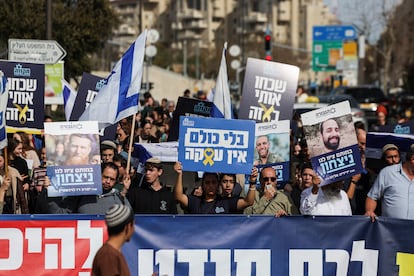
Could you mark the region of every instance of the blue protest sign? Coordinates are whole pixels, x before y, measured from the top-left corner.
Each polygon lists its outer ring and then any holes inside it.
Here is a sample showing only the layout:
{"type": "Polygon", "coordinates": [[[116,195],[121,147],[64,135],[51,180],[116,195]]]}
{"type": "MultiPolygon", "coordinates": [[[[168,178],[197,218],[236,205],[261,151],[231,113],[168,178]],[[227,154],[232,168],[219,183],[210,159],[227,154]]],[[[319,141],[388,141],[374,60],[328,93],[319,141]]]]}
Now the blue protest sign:
{"type": "Polygon", "coordinates": [[[180,116],[180,130],[179,141],[178,160],[182,163],[184,171],[226,172],[227,173],[250,173],[253,165],[254,151],[255,127],[255,122],[247,120],[233,120],[214,118],[208,118],[190,117],[180,116]]]}

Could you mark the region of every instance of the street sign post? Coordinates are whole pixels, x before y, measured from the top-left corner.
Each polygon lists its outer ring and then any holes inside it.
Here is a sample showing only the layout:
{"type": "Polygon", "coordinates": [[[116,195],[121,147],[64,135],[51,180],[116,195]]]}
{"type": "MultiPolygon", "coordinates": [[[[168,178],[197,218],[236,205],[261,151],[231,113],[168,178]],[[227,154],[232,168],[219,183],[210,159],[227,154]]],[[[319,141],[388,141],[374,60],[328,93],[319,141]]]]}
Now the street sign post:
{"type": "Polygon", "coordinates": [[[66,56],[66,52],[63,47],[53,40],[41,40],[19,39],[8,39],[9,53],[9,61],[22,62],[32,63],[47,64],[54,64],[61,60],[66,56]]]}
{"type": "Polygon", "coordinates": [[[353,26],[313,26],[313,39],[312,62],[312,69],[317,72],[320,71],[335,71],[337,61],[341,58],[340,53],[342,50],[344,41],[357,40],[357,32],[353,26]]]}

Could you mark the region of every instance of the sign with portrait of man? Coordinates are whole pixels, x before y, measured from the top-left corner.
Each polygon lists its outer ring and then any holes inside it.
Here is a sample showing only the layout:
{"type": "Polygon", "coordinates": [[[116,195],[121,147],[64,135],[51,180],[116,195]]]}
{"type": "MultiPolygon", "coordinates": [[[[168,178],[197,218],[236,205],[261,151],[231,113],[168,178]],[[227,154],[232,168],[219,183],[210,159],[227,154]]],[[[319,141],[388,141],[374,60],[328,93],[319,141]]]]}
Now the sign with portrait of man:
{"type": "Polygon", "coordinates": [[[345,101],[301,114],[301,117],[311,159],[312,165],[315,171],[321,178],[321,186],[347,178],[362,171],[362,164],[349,102],[345,101]]]}
{"type": "Polygon", "coordinates": [[[265,167],[272,166],[275,170],[277,174],[277,181],[278,187],[289,180],[289,171],[290,149],[290,138],[289,134],[290,128],[290,120],[283,120],[281,121],[276,121],[265,123],[256,123],[255,151],[254,160],[254,165],[260,169],[265,167]]]}
{"type": "Polygon", "coordinates": [[[45,134],[46,156],[48,165],[47,168],[47,174],[52,182],[48,188],[48,196],[52,197],[59,196],[102,194],[100,154],[98,123],[89,121],[75,122],[55,122],[45,123],[45,134]]]}

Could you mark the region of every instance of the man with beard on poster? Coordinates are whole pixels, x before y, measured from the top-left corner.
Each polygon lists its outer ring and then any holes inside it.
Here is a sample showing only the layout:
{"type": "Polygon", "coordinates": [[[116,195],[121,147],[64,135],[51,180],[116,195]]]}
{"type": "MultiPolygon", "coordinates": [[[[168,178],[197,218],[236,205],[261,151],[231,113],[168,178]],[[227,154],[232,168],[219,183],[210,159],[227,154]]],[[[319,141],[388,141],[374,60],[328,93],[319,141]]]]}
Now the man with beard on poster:
{"type": "Polygon", "coordinates": [[[322,215],[345,216],[351,216],[352,212],[347,194],[341,189],[344,181],[339,181],[331,183],[322,187],[319,187],[321,181],[319,177],[315,174],[312,179],[312,186],[304,190],[301,195],[300,211],[302,215],[322,215]]]}
{"type": "Polygon", "coordinates": [[[324,152],[327,153],[331,152],[338,149],[339,148],[340,140],[340,128],[339,124],[335,119],[331,118],[324,121],[320,123],[320,132],[321,136],[324,146],[324,152]]]}

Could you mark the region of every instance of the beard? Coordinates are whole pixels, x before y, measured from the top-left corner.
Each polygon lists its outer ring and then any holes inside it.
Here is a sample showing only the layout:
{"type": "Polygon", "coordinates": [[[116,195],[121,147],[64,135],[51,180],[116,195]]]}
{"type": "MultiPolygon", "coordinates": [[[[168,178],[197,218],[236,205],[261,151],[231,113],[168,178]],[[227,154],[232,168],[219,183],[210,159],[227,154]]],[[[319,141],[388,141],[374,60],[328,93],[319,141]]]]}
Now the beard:
{"type": "Polygon", "coordinates": [[[332,136],[331,138],[330,136],[326,142],[324,142],[325,147],[330,150],[334,150],[338,149],[340,141],[340,137],[338,136],[332,136]]]}
{"type": "Polygon", "coordinates": [[[341,198],[341,194],[340,193],[341,189],[337,187],[330,187],[328,184],[323,190],[324,195],[328,198],[331,199],[339,199],[341,198]]]}

